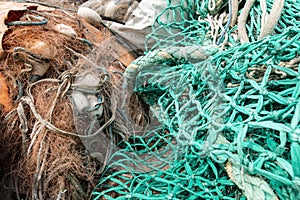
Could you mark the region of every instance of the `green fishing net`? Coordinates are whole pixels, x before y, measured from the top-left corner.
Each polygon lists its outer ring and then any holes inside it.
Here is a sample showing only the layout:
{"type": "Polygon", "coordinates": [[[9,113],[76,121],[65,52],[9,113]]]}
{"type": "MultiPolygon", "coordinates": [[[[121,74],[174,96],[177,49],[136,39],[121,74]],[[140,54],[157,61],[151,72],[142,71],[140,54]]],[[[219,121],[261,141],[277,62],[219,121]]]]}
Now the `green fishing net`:
{"type": "Polygon", "coordinates": [[[148,127],[145,135],[136,135],[119,144],[119,149],[113,153],[93,194],[94,199],[247,199],[299,199],[300,185],[300,64],[299,54],[300,50],[300,0],[275,1],[267,0],[256,1],[214,0],[195,1],[189,0],[171,1],[157,18],[146,41],[147,52],[128,67],[125,73],[127,80],[126,88],[131,89],[142,98],[150,108],[152,120],[160,122],[148,127]],[[153,40],[155,45],[147,45],[153,40]]]}

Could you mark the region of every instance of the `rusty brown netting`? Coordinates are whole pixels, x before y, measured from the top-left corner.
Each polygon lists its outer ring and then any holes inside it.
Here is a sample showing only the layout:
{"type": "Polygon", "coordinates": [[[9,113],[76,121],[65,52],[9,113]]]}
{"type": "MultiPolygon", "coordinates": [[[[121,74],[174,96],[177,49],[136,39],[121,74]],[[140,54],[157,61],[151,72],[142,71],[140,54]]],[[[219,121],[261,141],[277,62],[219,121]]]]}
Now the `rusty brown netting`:
{"type": "MultiPolygon", "coordinates": [[[[10,95],[14,101],[14,107],[9,114],[5,116],[4,123],[2,127],[1,148],[3,152],[3,159],[7,164],[4,172],[9,171],[15,182],[14,187],[17,196],[39,199],[54,198],[61,198],[78,199],[87,198],[93,187],[97,164],[86,154],[79,138],[66,136],[49,129],[35,118],[29,105],[18,104],[21,97],[27,95],[30,90],[36,111],[43,119],[49,121],[59,129],[70,132],[75,132],[71,103],[64,94],[59,92],[59,87],[66,87],[59,81],[61,73],[72,68],[78,59],[66,48],[70,48],[79,53],[86,54],[91,50],[90,46],[84,42],[84,26],[81,21],[60,11],[48,11],[37,14],[48,19],[47,25],[39,26],[11,26],[3,37],[2,47],[7,54],[1,61],[1,70],[8,82],[10,95]],[[71,30],[76,32],[76,36],[59,33],[58,26],[63,25],[71,30]],[[34,75],[41,82],[34,82],[34,75]],[[52,80],[42,81],[47,78],[52,80]]],[[[25,11],[18,21],[22,21],[25,16],[32,15],[32,11],[25,11]]]]}
{"type": "MultiPolygon", "coordinates": [[[[122,130],[121,138],[129,135],[121,121],[117,109],[120,87],[123,78],[122,74],[126,65],[132,61],[133,57],[119,45],[109,41],[117,50],[106,51],[97,45],[112,35],[103,25],[97,30],[80,19],[75,14],[60,10],[51,9],[43,11],[37,10],[37,6],[31,6],[26,9],[9,11],[5,22],[8,28],[3,36],[0,63],[0,86],[1,94],[0,99],[1,135],[0,139],[1,163],[5,163],[0,169],[3,175],[1,186],[9,191],[9,195],[24,199],[88,199],[99,178],[103,164],[96,159],[91,157],[76,132],[76,125],[84,122],[74,118],[74,108],[69,94],[73,83],[79,72],[90,71],[100,78],[108,75],[108,80],[102,83],[100,93],[103,98],[103,116],[99,122],[103,129],[103,133],[113,132],[122,130]],[[105,57],[106,63],[97,69],[97,62],[105,57]]],[[[132,118],[139,123],[144,119],[143,113],[135,113],[131,111],[130,114],[138,116],[132,118]]],[[[133,96],[132,101],[137,102],[137,97],[133,96]]]]}

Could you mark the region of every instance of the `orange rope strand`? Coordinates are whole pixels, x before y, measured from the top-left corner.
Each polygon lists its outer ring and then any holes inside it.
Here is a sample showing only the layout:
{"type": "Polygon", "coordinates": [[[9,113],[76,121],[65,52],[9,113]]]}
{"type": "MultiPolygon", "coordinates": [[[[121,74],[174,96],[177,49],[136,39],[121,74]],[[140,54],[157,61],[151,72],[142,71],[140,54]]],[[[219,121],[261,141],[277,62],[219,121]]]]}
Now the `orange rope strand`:
{"type": "Polygon", "coordinates": [[[5,112],[9,112],[12,108],[12,102],[8,91],[8,87],[4,76],[0,73],[0,104],[4,106],[3,111],[5,112]]]}

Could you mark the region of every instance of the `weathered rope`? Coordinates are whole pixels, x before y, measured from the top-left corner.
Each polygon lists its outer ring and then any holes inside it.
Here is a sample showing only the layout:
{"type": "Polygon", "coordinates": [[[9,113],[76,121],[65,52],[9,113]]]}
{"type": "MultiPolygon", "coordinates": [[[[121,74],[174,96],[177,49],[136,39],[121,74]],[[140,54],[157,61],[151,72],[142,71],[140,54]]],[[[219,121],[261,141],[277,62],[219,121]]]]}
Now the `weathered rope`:
{"type": "Polygon", "coordinates": [[[238,12],[239,0],[231,0],[232,7],[231,10],[232,16],[230,24],[231,27],[233,27],[236,23],[238,16],[238,12]]]}
{"type": "MultiPolygon", "coordinates": [[[[262,25],[260,34],[258,38],[259,40],[270,34],[274,31],[275,26],[277,25],[283,10],[285,0],[274,0],[272,8],[270,14],[266,14],[266,10],[262,11],[264,12],[261,22],[262,25]]],[[[261,4],[265,5],[265,0],[264,0],[260,2],[263,3],[261,4]]],[[[265,6],[262,6],[263,9],[266,9],[265,6]]]]}
{"type": "Polygon", "coordinates": [[[245,4],[241,14],[238,18],[238,33],[240,40],[241,44],[249,42],[249,38],[248,38],[246,30],[246,24],[247,20],[250,10],[255,2],[255,0],[247,0],[245,4]]]}
{"type": "Polygon", "coordinates": [[[6,22],[5,24],[8,26],[40,26],[45,25],[49,22],[48,21],[46,18],[39,16],[33,16],[31,17],[35,19],[39,21],[18,21],[6,22]]]}

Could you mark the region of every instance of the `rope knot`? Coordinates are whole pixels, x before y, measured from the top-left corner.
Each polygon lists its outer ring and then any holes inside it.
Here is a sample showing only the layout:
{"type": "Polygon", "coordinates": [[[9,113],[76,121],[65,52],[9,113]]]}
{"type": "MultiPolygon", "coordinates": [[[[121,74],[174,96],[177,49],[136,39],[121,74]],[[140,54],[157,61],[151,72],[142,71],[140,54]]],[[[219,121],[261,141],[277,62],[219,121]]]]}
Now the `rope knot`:
{"type": "Polygon", "coordinates": [[[297,103],[298,99],[294,98],[295,97],[290,97],[289,99],[288,97],[288,102],[289,104],[296,103],[297,103]]]}
{"type": "Polygon", "coordinates": [[[268,95],[268,91],[266,89],[262,89],[260,92],[260,94],[264,96],[268,95]]]}
{"type": "Polygon", "coordinates": [[[237,106],[236,102],[235,101],[231,101],[230,104],[231,107],[234,108],[237,106]]]}
{"type": "Polygon", "coordinates": [[[279,112],[275,110],[276,111],[273,111],[269,114],[274,117],[275,120],[279,120],[280,118],[279,112]]]}
{"type": "Polygon", "coordinates": [[[296,129],[294,132],[290,133],[289,138],[292,142],[296,142],[300,143],[300,129],[296,129]]]}
{"type": "Polygon", "coordinates": [[[267,159],[269,159],[271,161],[275,161],[277,157],[276,153],[269,151],[265,152],[266,155],[265,155],[267,159]]]}

